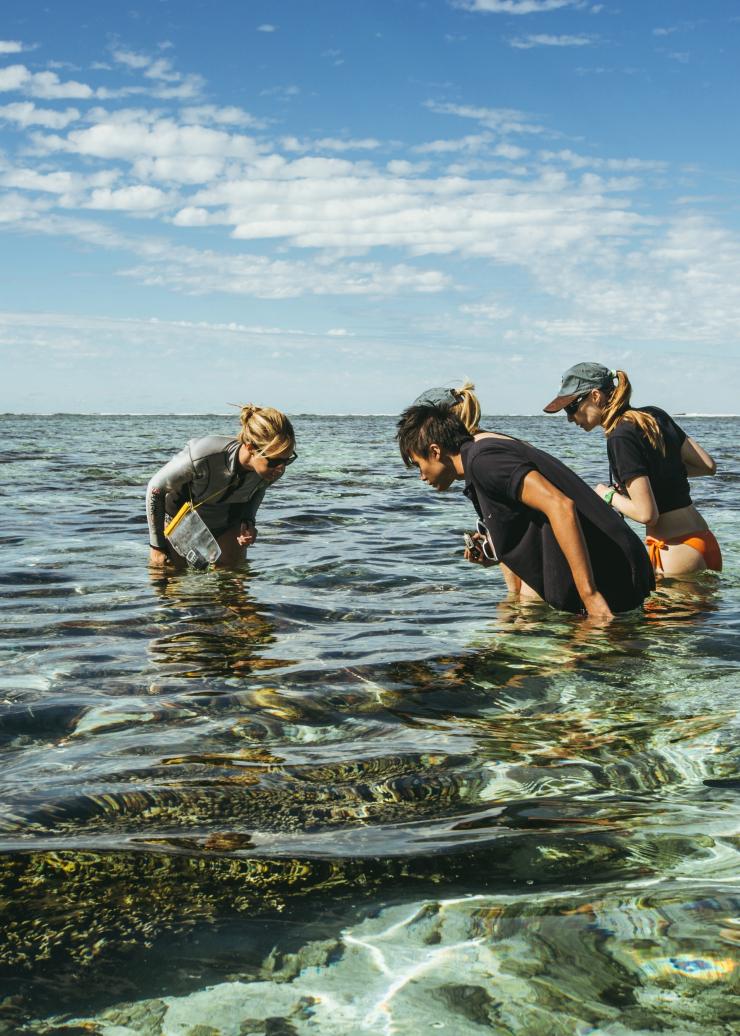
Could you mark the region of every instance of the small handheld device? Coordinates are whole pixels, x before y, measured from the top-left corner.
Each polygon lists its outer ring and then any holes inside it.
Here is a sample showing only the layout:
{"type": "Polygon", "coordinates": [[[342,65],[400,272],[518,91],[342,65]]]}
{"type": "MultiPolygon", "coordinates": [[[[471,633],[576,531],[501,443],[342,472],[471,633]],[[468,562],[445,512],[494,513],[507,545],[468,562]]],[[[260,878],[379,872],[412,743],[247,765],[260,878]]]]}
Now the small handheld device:
{"type": "Polygon", "coordinates": [[[463,535],[465,548],[472,552],[480,551],[478,545],[470,533],[464,531],[463,535]]]}

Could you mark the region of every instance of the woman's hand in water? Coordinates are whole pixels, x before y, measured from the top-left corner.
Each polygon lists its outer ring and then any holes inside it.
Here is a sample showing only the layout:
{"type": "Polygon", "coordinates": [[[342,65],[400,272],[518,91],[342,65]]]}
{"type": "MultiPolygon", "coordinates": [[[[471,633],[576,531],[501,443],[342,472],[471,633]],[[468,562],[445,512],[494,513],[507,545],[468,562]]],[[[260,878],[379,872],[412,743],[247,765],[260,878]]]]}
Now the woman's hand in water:
{"type": "Polygon", "coordinates": [[[252,545],[257,540],[257,528],[253,523],[247,522],[241,522],[240,531],[237,537],[237,542],[240,546],[244,547],[252,545]]]}
{"type": "Polygon", "coordinates": [[[605,623],[612,620],[614,616],[602,594],[597,591],[593,591],[583,602],[589,619],[594,620],[600,623],[605,623]]]}
{"type": "Polygon", "coordinates": [[[150,556],[149,563],[152,568],[163,568],[168,564],[169,560],[167,553],[164,552],[152,547],[150,550],[150,556]]]}

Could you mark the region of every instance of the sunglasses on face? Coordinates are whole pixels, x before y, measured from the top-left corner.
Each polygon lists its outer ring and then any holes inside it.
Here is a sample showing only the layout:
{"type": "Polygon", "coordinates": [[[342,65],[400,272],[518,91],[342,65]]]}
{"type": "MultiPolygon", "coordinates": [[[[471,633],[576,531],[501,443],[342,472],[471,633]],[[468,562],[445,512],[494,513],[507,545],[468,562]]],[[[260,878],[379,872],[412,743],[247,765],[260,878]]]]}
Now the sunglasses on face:
{"type": "Polygon", "coordinates": [[[588,392],[576,398],[564,407],[564,411],[567,416],[574,416],[577,411],[584,400],[589,394],[588,392]]]}
{"type": "Polygon", "coordinates": [[[287,466],[293,463],[297,458],[297,453],[293,452],[288,458],[282,457],[264,458],[268,468],[273,469],[282,466],[287,466]]]}

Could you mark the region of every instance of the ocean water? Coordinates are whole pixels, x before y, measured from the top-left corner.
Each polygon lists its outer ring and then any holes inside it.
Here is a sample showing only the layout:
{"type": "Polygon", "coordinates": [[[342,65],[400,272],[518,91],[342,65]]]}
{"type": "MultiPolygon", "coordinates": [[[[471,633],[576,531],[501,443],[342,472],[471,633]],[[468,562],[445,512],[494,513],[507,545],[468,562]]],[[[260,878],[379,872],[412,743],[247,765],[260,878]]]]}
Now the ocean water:
{"type": "MultiPolygon", "coordinates": [[[[738,654],[740,586],[737,474],[740,418],[686,417],[681,423],[718,459],[718,477],[693,482],[694,498],[724,547],[725,573],[660,587],[645,609],[600,630],[543,606],[507,603],[500,575],[464,563],[461,532],[473,526],[473,511],[460,493],[435,494],[402,466],[394,445],[392,418],[297,416],[298,460],[268,493],[259,515],[260,536],[243,571],[151,576],[142,496],[149,475],[191,436],[234,430],[229,417],[0,417],[3,521],[0,533],[0,1033],[220,1034],[475,1033],[737,1033],[740,976],[738,654]]],[[[554,419],[501,417],[484,424],[548,448],[593,483],[606,480],[605,442],[554,419]]]]}

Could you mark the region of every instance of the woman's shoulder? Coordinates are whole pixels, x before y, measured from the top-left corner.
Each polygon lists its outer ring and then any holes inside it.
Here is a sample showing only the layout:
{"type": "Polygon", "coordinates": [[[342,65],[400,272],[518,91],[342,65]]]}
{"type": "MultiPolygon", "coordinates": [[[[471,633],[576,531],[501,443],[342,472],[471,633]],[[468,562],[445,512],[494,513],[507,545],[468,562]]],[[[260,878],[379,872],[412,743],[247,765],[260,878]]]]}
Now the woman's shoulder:
{"type": "Polygon", "coordinates": [[[213,434],[192,439],[188,442],[187,447],[193,460],[203,460],[211,455],[225,452],[232,443],[237,441],[231,436],[217,435],[213,434]]]}

